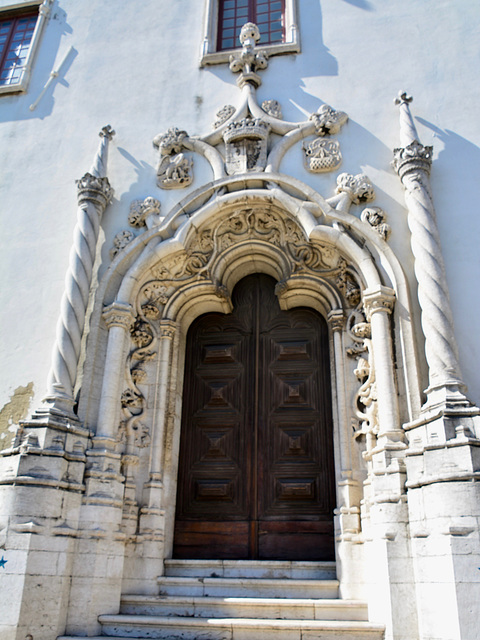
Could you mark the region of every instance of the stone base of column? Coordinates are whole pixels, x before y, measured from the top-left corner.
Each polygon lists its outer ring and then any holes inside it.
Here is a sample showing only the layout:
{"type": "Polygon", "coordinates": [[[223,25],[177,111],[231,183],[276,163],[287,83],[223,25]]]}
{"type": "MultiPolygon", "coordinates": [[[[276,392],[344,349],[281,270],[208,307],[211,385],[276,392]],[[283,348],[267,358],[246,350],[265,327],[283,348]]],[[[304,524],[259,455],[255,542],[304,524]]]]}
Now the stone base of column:
{"type": "MultiPolygon", "coordinates": [[[[385,640],[411,640],[418,637],[418,630],[414,581],[408,522],[408,508],[405,494],[394,502],[392,493],[392,501],[381,499],[368,504],[369,517],[365,524],[365,578],[368,596],[369,620],[383,624],[386,626],[385,640]]],[[[400,482],[398,478],[393,484],[398,485],[400,482]]]]}
{"type": "MultiPolygon", "coordinates": [[[[466,388],[463,383],[455,381],[449,382],[437,385],[431,385],[425,392],[427,396],[427,400],[421,411],[422,419],[429,419],[437,413],[441,412],[446,416],[480,416],[480,409],[471,403],[465,395],[466,388]]],[[[476,435],[480,436],[480,433],[476,435]]]]}
{"type": "Polygon", "coordinates": [[[87,452],[87,469],[85,475],[85,491],[80,511],[77,543],[72,571],[70,604],[68,611],[66,633],[74,635],[95,635],[101,633],[97,617],[103,613],[119,613],[124,563],[126,536],[122,529],[122,520],[124,500],[124,479],[120,472],[121,455],[111,451],[92,449],[87,452]]]}
{"type": "Polygon", "coordinates": [[[406,456],[408,503],[418,604],[420,636],[421,640],[480,640],[480,628],[478,624],[478,603],[480,599],[480,538],[479,534],[480,510],[480,440],[473,435],[478,432],[478,410],[473,406],[455,409],[450,408],[424,415],[422,419],[406,425],[410,446],[406,456]]]}
{"type": "Polygon", "coordinates": [[[1,555],[4,562],[2,572],[2,597],[0,601],[0,637],[4,640],[23,640],[30,636],[38,640],[52,640],[65,630],[66,612],[70,595],[71,570],[75,546],[81,498],[81,493],[73,488],[81,484],[68,473],[76,473],[62,454],[55,456],[24,452],[20,454],[2,457],[2,471],[0,479],[0,532],[1,555]],[[59,476],[63,478],[61,484],[54,478],[59,476]]]}
{"type": "Polygon", "coordinates": [[[364,454],[369,468],[369,476],[366,481],[364,491],[365,499],[362,506],[362,525],[365,541],[365,578],[368,594],[369,620],[386,625],[386,640],[410,640],[417,637],[418,631],[412,559],[410,546],[407,497],[405,491],[406,472],[405,461],[406,444],[402,442],[388,442],[382,446],[378,444],[374,449],[364,454]]]}

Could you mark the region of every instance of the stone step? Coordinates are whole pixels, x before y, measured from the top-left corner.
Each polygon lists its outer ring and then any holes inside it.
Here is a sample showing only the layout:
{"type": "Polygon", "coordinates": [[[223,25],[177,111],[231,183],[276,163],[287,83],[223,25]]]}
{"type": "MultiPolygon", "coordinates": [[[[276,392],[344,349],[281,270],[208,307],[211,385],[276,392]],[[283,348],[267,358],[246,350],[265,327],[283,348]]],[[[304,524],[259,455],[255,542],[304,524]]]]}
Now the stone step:
{"type": "MultiPolygon", "coordinates": [[[[198,640],[202,638],[210,640],[280,640],[380,640],[384,638],[384,628],[380,625],[359,621],[272,620],[241,618],[176,618],[149,616],[102,615],[99,619],[103,628],[103,634],[111,638],[144,638],[172,640],[198,640]]],[[[60,640],[74,640],[65,636],[60,640]]]]}
{"type": "Polygon", "coordinates": [[[222,577],[288,579],[336,579],[336,562],[279,561],[237,560],[188,560],[166,559],[165,564],[165,575],[169,577],[222,577]]]}
{"type": "Polygon", "coordinates": [[[124,595],[121,602],[121,614],[171,617],[176,616],[180,617],[225,618],[275,619],[364,621],[368,620],[367,604],[356,600],[288,598],[205,597],[158,596],[124,595]]]}
{"type": "Polygon", "coordinates": [[[159,595],[177,596],[242,597],[285,598],[338,598],[338,580],[309,580],[291,579],[287,580],[258,578],[224,578],[172,577],[163,576],[158,578],[159,590],[159,595]]]}

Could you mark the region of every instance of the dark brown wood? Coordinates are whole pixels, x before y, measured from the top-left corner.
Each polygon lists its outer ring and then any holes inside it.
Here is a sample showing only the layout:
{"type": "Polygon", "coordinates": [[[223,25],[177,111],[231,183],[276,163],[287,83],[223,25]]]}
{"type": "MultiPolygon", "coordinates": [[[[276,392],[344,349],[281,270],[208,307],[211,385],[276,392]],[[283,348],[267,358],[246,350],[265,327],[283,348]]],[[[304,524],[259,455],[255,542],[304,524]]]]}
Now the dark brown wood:
{"type": "Polygon", "coordinates": [[[309,308],[281,312],[274,290],[275,281],[268,276],[257,274],[241,281],[234,290],[234,311],[231,315],[209,314],[194,321],[188,335],[187,342],[174,549],[174,557],[191,558],[330,559],[333,555],[334,469],[327,325],[323,317],[309,308]]]}

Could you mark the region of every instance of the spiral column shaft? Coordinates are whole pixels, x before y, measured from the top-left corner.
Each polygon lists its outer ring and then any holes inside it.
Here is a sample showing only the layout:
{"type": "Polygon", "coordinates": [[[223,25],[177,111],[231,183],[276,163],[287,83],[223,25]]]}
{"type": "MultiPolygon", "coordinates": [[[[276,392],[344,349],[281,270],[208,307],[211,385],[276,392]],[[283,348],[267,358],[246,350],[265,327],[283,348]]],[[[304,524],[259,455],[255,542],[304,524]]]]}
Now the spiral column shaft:
{"type": "Polygon", "coordinates": [[[73,244],[69,255],[69,266],[65,279],[65,290],[62,298],[60,316],[57,323],[56,340],[52,355],[52,366],[48,382],[48,394],[46,400],[61,412],[71,413],[74,401],[73,395],[91,284],[101,217],[114,192],[105,176],[108,144],[114,133],[108,125],[99,133],[102,139],[95,159],[90,172],[86,173],[77,183],[78,197],[77,223],[74,230],[73,244]]]}
{"type": "Polygon", "coordinates": [[[394,150],[394,166],[405,188],[405,199],[408,211],[408,225],[411,232],[411,246],[414,257],[414,269],[418,285],[418,297],[421,310],[421,321],[425,339],[425,351],[429,372],[429,386],[427,393],[443,388],[457,394],[457,400],[464,397],[462,391],[464,387],[460,370],[457,347],[454,335],[453,317],[449,300],[445,270],[430,183],[430,171],[432,160],[432,147],[426,147],[421,144],[409,109],[410,98],[403,92],[396,101],[400,108],[400,136],[402,147],[394,150]]]}

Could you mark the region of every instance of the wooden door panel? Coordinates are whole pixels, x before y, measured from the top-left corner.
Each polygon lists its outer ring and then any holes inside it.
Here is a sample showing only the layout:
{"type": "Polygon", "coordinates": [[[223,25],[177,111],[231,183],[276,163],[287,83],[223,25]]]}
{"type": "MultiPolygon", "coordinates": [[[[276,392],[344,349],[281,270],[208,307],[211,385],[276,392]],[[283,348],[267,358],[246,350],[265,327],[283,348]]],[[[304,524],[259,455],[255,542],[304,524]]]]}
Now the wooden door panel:
{"type": "Polygon", "coordinates": [[[224,521],[220,527],[218,521],[177,521],[175,527],[175,533],[173,553],[174,558],[197,559],[249,559],[249,523],[245,521],[241,522],[224,521]]]}
{"type": "Polygon", "coordinates": [[[274,293],[274,280],[268,276],[256,275],[243,279],[234,291],[234,312],[227,316],[212,314],[198,319],[189,330],[187,345],[174,550],[175,557],[212,558],[328,559],[332,557],[334,490],[327,328],[324,319],[312,310],[281,311],[274,293]]]}
{"type": "Polygon", "coordinates": [[[286,522],[280,521],[262,521],[259,525],[258,548],[258,559],[295,560],[320,560],[333,559],[332,550],[334,546],[333,520],[329,516],[328,520],[306,521],[290,521],[286,522]]]}

